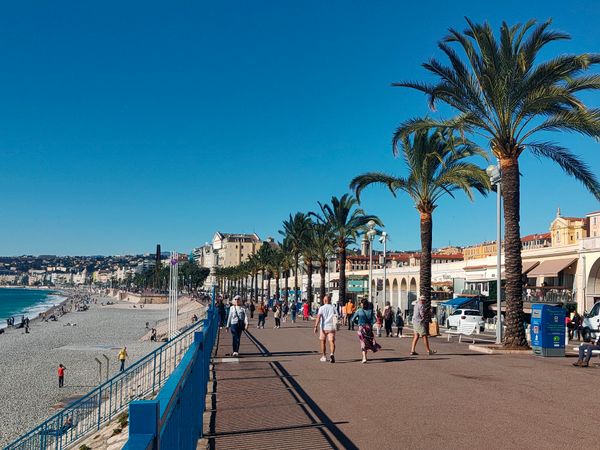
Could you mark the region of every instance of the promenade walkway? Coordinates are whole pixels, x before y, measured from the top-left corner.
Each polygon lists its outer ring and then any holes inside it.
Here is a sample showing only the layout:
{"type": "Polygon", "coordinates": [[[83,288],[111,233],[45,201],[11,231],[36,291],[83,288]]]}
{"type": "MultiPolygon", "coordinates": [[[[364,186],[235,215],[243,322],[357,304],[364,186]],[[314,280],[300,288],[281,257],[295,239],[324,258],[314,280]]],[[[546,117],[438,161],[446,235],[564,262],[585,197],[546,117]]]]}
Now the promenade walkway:
{"type": "Polygon", "coordinates": [[[285,323],[281,329],[257,329],[254,320],[242,339],[241,358],[231,358],[231,336],[221,329],[215,363],[215,392],[212,397],[211,424],[207,436],[211,449],[313,449],[338,448],[354,449],[409,448],[413,449],[580,448],[597,448],[599,444],[597,432],[597,390],[600,379],[600,369],[580,369],[572,367],[573,358],[540,358],[522,355],[488,355],[469,351],[467,343],[447,342],[445,337],[432,339],[432,347],[438,351],[436,355],[426,356],[421,342],[416,350],[423,355],[409,357],[410,338],[380,338],[383,349],[366,364],[361,364],[359,343],[355,333],[343,329],[338,332],[335,364],[319,362],[317,337],[312,331],[313,322],[285,323]]]}

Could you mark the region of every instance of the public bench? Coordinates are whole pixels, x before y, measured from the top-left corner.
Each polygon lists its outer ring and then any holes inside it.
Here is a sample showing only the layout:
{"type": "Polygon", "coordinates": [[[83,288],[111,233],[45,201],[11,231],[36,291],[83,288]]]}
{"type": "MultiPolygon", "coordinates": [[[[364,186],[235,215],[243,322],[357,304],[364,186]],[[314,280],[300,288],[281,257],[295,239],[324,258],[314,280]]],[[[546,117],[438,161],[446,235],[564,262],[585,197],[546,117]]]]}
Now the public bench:
{"type": "Polygon", "coordinates": [[[448,337],[449,342],[452,335],[458,335],[459,339],[459,342],[461,342],[463,336],[471,337],[474,344],[475,340],[473,336],[478,326],[478,323],[472,323],[464,322],[460,324],[456,330],[448,330],[444,332],[448,337]]]}

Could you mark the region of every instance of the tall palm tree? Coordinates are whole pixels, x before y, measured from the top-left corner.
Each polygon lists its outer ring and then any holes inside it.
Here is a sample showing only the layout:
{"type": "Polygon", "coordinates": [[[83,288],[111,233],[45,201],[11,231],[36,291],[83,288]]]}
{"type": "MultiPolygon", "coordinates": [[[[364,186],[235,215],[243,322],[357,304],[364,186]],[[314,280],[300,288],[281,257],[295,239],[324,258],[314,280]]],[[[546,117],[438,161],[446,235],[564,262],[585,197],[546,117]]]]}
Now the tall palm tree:
{"type": "Polygon", "coordinates": [[[285,290],[284,300],[288,301],[289,287],[289,274],[290,270],[294,263],[293,251],[289,239],[284,238],[280,246],[282,254],[282,268],[284,279],[284,292],[285,290]]]}
{"type": "Polygon", "coordinates": [[[290,213],[289,219],[283,222],[283,229],[278,232],[288,240],[294,260],[294,286],[295,298],[299,289],[298,282],[298,277],[299,261],[307,236],[309,228],[310,218],[305,213],[298,212],[293,217],[290,213]]]}
{"type": "Polygon", "coordinates": [[[379,225],[383,225],[378,217],[373,215],[366,215],[364,211],[358,207],[358,203],[356,198],[349,194],[344,194],[340,199],[332,195],[331,204],[323,204],[318,202],[321,211],[318,213],[311,212],[310,215],[316,217],[320,223],[327,224],[334,236],[335,247],[339,260],[339,299],[344,305],[346,302],[346,276],[345,272],[346,266],[347,247],[351,244],[355,242],[360,232],[365,230],[367,223],[372,220],[379,225]]]}
{"type": "Polygon", "coordinates": [[[506,317],[507,331],[504,343],[505,347],[520,348],[527,347],[524,325],[522,294],[522,269],[520,227],[520,186],[519,157],[525,152],[554,161],[568,174],[580,181],[596,198],[600,199],[600,185],[595,175],[581,159],[566,148],[541,136],[547,131],[574,132],[596,138],[600,137],[600,109],[589,109],[577,95],[583,91],[600,89],[600,75],[585,73],[592,65],[600,63],[600,54],[562,55],[546,61],[539,61],[541,52],[550,43],[571,38],[568,34],[550,30],[550,21],[537,25],[535,21],[510,26],[503,22],[498,40],[489,24],[476,24],[467,19],[468,27],[463,33],[451,28],[439,47],[451,63],[446,66],[433,58],[422,66],[437,78],[435,83],[403,82],[394,85],[416,89],[427,94],[430,107],[441,101],[456,110],[457,114],[448,120],[414,119],[402,124],[396,135],[402,135],[423,127],[450,126],[465,133],[481,136],[489,143],[490,151],[499,161],[502,176],[505,226],[506,317]],[[463,59],[450,45],[455,43],[465,52],[463,59]]]}
{"type": "Polygon", "coordinates": [[[264,287],[265,279],[267,282],[267,301],[270,297],[270,275],[269,271],[271,263],[272,251],[271,247],[268,243],[264,243],[256,253],[256,259],[259,269],[261,272],[261,289],[264,295],[264,287]]]}
{"type": "Polygon", "coordinates": [[[327,224],[313,222],[312,227],[313,230],[311,246],[314,253],[314,259],[318,264],[321,283],[320,284],[320,296],[321,302],[326,294],[326,288],[325,281],[327,265],[330,257],[333,254],[335,246],[333,232],[327,224]]]}
{"type": "Polygon", "coordinates": [[[269,264],[270,270],[275,276],[275,297],[278,301],[280,298],[280,279],[281,275],[284,255],[279,245],[276,247],[272,247],[271,255],[269,264]]]}
{"type": "Polygon", "coordinates": [[[313,296],[312,276],[314,269],[315,248],[314,245],[314,222],[309,218],[307,225],[307,229],[305,234],[301,252],[304,265],[307,276],[307,298],[312,304],[313,296]]]}
{"type": "Polygon", "coordinates": [[[426,297],[426,309],[430,309],[431,295],[431,265],[433,214],[440,198],[446,195],[454,197],[453,192],[461,189],[472,201],[474,189],[485,195],[490,185],[486,172],[474,164],[465,161],[465,159],[477,155],[487,157],[485,152],[470,141],[455,137],[450,131],[436,129],[431,131],[423,129],[403,138],[398,149],[408,169],[408,176],[399,177],[377,172],[366,173],[356,177],[350,182],[350,188],[354,190],[358,200],[363,189],[372,184],[379,184],[387,187],[395,197],[398,190],[403,191],[411,197],[420,216],[421,255],[420,264],[420,294],[426,297]]]}

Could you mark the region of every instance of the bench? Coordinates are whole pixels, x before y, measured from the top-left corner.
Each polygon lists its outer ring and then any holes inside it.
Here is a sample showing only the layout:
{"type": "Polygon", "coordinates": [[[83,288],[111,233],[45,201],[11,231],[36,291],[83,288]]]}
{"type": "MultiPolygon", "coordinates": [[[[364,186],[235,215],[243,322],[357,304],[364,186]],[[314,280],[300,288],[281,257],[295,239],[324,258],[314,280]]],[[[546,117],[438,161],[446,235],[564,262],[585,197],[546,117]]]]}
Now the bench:
{"type": "Polygon", "coordinates": [[[448,340],[449,342],[452,335],[459,335],[459,342],[463,341],[462,340],[462,336],[468,336],[472,338],[473,344],[476,342],[473,336],[476,330],[479,325],[476,323],[471,323],[463,322],[458,326],[457,330],[448,330],[444,333],[448,335],[448,340]]]}

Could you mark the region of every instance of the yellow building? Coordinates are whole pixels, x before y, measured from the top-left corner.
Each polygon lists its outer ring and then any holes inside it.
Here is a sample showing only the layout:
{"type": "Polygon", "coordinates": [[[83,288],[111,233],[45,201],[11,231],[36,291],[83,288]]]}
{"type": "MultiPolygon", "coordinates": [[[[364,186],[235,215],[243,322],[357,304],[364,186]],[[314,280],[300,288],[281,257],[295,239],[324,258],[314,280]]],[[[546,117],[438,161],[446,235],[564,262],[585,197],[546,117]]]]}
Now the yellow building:
{"type": "Polygon", "coordinates": [[[585,216],[588,222],[588,231],[589,229],[588,237],[600,237],[600,211],[595,211],[597,212],[590,213],[585,216]]]}
{"type": "Polygon", "coordinates": [[[476,246],[467,247],[463,249],[464,260],[480,259],[496,255],[497,253],[497,245],[495,241],[491,241],[475,245],[476,246]]]}
{"type": "Polygon", "coordinates": [[[257,252],[263,244],[259,237],[256,233],[248,234],[235,234],[216,232],[213,238],[212,247],[216,257],[215,265],[221,267],[227,267],[236,266],[248,260],[250,256],[257,252]]]}
{"type": "Polygon", "coordinates": [[[587,222],[586,218],[565,217],[561,216],[560,208],[558,208],[556,217],[552,223],[551,222],[550,230],[552,238],[552,247],[558,247],[575,244],[587,237],[587,222]]]}

